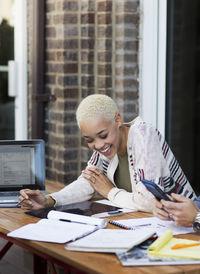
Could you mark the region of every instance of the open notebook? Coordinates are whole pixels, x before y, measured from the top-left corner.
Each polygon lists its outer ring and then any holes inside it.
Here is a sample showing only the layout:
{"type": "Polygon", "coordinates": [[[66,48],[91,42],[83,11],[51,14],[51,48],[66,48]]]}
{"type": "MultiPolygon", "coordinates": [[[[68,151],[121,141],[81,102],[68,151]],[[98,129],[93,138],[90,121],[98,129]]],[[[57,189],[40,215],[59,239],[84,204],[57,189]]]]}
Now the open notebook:
{"type": "Polygon", "coordinates": [[[16,140],[10,140],[6,141],[0,141],[0,207],[15,207],[18,201],[19,191],[24,188],[34,189],[38,189],[45,193],[45,165],[44,140],[24,140],[20,141],[16,140]]]}
{"type": "Polygon", "coordinates": [[[101,228],[103,228],[107,225],[107,221],[104,219],[96,218],[89,216],[83,216],[75,214],[51,210],[48,214],[46,219],[42,219],[36,223],[32,223],[21,227],[7,234],[9,237],[13,237],[31,240],[48,242],[57,243],[65,243],[70,241],[74,241],[91,233],[101,228]]]}

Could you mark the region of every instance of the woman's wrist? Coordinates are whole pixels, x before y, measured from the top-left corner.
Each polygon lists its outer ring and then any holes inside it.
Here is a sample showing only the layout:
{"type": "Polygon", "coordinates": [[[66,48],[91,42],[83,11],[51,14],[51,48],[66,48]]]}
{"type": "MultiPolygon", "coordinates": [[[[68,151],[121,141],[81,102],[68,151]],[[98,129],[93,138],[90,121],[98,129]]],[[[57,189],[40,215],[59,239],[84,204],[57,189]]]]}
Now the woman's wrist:
{"type": "Polygon", "coordinates": [[[46,196],[45,199],[44,207],[46,208],[53,207],[55,204],[55,200],[50,196],[46,196]]]}

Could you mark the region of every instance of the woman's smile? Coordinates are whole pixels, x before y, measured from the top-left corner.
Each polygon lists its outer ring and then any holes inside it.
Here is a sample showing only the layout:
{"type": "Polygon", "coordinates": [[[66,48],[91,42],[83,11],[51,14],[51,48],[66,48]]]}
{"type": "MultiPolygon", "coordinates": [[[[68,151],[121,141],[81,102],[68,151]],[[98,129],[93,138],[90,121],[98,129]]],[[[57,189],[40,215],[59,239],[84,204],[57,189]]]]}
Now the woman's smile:
{"type": "Polygon", "coordinates": [[[105,155],[106,156],[108,156],[110,154],[112,145],[107,146],[105,149],[98,151],[101,153],[105,155]]]}

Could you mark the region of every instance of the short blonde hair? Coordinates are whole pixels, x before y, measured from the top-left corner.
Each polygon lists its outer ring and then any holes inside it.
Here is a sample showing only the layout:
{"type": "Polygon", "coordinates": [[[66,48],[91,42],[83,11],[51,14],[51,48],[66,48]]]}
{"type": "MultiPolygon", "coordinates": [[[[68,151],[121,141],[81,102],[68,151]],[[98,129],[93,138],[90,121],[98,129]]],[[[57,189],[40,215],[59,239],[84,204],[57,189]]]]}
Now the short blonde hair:
{"type": "Polygon", "coordinates": [[[111,120],[115,118],[116,113],[119,113],[118,107],[112,98],[106,95],[98,94],[94,94],[88,96],[82,100],[77,109],[76,114],[76,118],[78,126],[80,127],[80,125],[81,121],[86,120],[91,118],[95,118],[102,117],[106,119],[111,120]]]}

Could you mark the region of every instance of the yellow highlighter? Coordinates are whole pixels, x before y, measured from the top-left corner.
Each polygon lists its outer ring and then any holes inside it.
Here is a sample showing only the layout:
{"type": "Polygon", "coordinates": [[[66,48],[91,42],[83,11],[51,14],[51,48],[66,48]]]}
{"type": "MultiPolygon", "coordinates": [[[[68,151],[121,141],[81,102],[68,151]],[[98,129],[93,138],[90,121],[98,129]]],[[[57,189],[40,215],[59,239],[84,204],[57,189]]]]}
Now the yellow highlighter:
{"type": "Polygon", "coordinates": [[[191,247],[200,245],[200,243],[193,243],[189,244],[176,244],[171,247],[171,249],[179,249],[191,247]]]}

